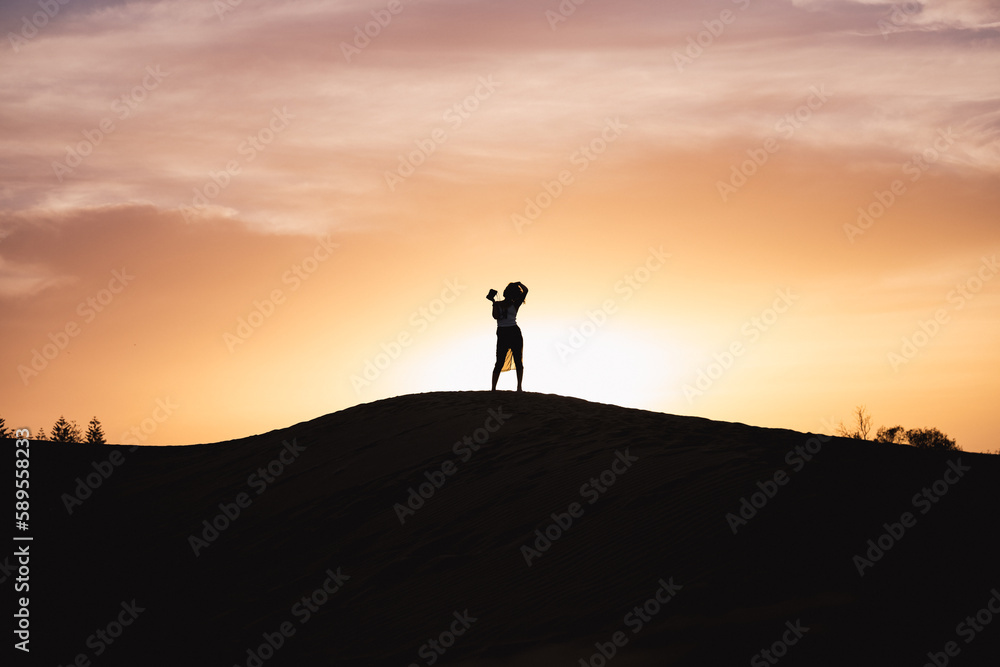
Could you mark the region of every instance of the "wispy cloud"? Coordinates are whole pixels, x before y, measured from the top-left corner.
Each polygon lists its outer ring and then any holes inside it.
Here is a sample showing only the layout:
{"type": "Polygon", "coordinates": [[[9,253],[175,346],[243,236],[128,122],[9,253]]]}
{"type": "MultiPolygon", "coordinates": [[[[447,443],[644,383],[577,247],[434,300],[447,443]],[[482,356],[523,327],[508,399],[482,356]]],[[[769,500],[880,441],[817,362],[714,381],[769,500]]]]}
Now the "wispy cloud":
{"type": "Polygon", "coordinates": [[[995,147],[998,51],[989,47],[992,3],[927,3],[914,16],[914,26],[976,27],[975,39],[942,40],[930,34],[885,44],[875,23],[894,6],[851,2],[650,3],[587,3],[552,31],[542,3],[407,2],[349,63],[340,49],[384,7],[384,2],[241,2],[220,16],[210,3],[179,0],[105,5],[59,17],[18,53],[4,52],[1,150],[10,179],[0,196],[3,208],[92,206],[110,202],[147,201],[169,210],[190,203],[194,190],[240,155],[241,144],[265,126],[274,108],[285,108],[295,119],[212,203],[218,210],[287,228],[350,223],[360,204],[378,209],[384,194],[383,173],[485,74],[502,81],[502,89],[441,151],[425,177],[486,179],[561,153],[609,115],[628,115],[635,135],[661,147],[744,143],[768,132],[782,115],[794,111],[813,85],[825,85],[835,98],[797,139],[837,151],[881,151],[884,161],[919,149],[939,128],[953,127],[962,138],[949,160],[994,173],[1000,165],[995,147]],[[672,58],[725,10],[736,18],[680,73],[672,58]],[[60,174],[58,167],[86,150],[78,166],[60,174]],[[974,53],[978,67],[960,65],[974,53]]]}

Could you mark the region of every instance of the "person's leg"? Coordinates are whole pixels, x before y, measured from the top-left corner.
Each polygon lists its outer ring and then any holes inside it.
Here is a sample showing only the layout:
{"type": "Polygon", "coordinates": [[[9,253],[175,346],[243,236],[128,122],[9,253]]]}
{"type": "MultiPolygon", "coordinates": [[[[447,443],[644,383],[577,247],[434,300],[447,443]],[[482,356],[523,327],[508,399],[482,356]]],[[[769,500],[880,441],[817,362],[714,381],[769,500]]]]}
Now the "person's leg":
{"type": "Polygon", "coordinates": [[[495,391],[497,383],[505,361],[508,348],[505,341],[501,335],[501,329],[498,328],[497,335],[496,360],[491,379],[491,391],[495,391]]]}
{"type": "Polygon", "coordinates": [[[516,332],[516,338],[511,346],[517,381],[517,391],[522,392],[523,368],[522,356],[523,352],[523,338],[519,327],[515,326],[516,332]]]}

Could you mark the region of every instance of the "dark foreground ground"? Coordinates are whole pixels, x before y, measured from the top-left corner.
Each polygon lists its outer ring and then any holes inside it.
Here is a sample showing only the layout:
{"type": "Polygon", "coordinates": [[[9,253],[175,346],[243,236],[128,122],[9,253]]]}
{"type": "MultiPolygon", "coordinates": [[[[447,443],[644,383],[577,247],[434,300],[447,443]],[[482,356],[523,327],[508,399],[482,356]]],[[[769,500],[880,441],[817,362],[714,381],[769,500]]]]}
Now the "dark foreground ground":
{"type": "MultiPolygon", "coordinates": [[[[224,666],[599,665],[957,665],[1000,665],[1000,605],[1000,456],[927,451],[647,412],[551,395],[477,392],[416,394],[366,404],[260,436],[206,446],[138,448],[31,443],[30,661],[17,651],[18,664],[224,666]]],[[[15,599],[16,557],[7,555],[2,586],[15,599]]]]}

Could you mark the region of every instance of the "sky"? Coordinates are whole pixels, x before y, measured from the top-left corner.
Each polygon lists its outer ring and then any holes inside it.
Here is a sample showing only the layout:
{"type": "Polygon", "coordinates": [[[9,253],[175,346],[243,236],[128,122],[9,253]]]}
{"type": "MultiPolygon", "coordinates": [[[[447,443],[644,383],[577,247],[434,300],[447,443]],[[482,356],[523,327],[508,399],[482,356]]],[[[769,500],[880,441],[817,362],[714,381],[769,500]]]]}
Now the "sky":
{"type": "MultiPolygon", "coordinates": [[[[411,0],[9,1],[0,8],[0,411],[8,426],[49,430],[60,414],[82,426],[97,415],[111,443],[195,444],[245,437],[381,398],[427,391],[488,389],[496,338],[485,293],[519,280],[531,290],[517,317],[524,336],[524,389],[677,414],[829,434],[863,404],[877,425],[941,429],[967,451],[996,450],[1000,388],[1000,77],[1000,3],[974,0],[893,4],[865,1],[411,0]]],[[[498,388],[513,390],[514,373],[503,373],[498,388]]]]}

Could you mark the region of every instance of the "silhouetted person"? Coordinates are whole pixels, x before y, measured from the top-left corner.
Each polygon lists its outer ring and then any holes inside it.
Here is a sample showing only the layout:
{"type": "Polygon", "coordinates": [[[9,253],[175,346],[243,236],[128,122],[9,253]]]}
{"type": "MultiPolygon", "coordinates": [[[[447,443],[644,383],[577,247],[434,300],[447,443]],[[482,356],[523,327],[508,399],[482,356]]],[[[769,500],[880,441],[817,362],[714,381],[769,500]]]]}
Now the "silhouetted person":
{"type": "Polygon", "coordinates": [[[517,384],[517,391],[522,391],[523,367],[522,363],[523,343],[522,333],[516,322],[516,315],[519,308],[525,301],[528,290],[521,282],[514,282],[507,285],[503,293],[504,300],[495,302],[496,290],[490,290],[487,298],[493,303],[492,316],[498,322],[497,331],[496,362],[493,370],[491,390],[495,391],[500,372],[510,370],[512,363],[516,370],[517,384]]]}

